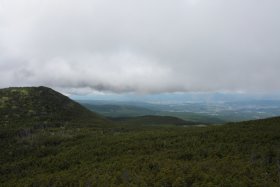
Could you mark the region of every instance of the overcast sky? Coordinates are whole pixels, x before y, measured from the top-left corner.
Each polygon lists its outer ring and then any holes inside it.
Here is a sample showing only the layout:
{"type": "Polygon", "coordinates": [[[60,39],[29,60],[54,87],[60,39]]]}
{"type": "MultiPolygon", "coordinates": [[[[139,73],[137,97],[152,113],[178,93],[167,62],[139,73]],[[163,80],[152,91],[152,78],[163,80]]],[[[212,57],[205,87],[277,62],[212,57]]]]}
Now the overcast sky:
{"type": "Polygon", "coordinates": [[[49,86],[83,94],[93,91],[124,93],[128,92],[145,93],[178,92],[217,92],[221,91],[234,92],[271,92],[280,91],[280,0],[274,0],[106,0],[0,0],[0,87],[42,85],[49,86]]]}

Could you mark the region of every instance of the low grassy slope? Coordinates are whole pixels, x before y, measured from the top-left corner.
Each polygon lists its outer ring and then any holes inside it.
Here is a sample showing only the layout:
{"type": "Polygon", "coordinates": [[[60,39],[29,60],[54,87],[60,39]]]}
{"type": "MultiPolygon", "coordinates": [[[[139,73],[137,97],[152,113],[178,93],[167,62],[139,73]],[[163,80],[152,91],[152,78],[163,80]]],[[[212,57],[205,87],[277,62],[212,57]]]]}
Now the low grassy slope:
{"type": "Polygon", "coordinates": [[[157,116],[147,115],[149,116],[130,117],[129,117],[109,118],[121,124],[127,125],[140,126],[155,126],[172,125],[182,126],[187,125],[196,125],[200,123],[190,122],[186,121],[179,118],[168,116],[157,116]]]}
{"type": "Polygon", "coordinates": [[[20,127],[29,125],[50,126],[63,124],[64,126],[68,123],[75,124],[101,124],[108,123],[105,119],[83,107],[79,104],[71,100],[67,97],[49,88],[45,87],[24,87],[22,88],[12,88],[0,89],[0,126],[20,126],[20,127]]]}
{"type": "Polygon", "coordinates": [[[98,113],[104,116],[111,118],[126,118],[146,116],[169,116],[177,118],[179,118],[186,121],[195,123],[212,124],[222,124],[226,123],[226,120],[219,119],[219,118],[204,114],[205,115],[191,112],[177,112],[163,111],[154,109],[150,109],[142,107],[127,105],[120,105],[98,104],[93,104],[82,102],[80,101],[81,104],[90,110],[98,113]]]}
{"type": "Polygon", "coordinates": [[[164,116],[171,116],[176,117],[182,119],[186,121],[191,121],[196,123],[211,124],[224,124],[228,122],[219,118],[204,114],[200,114],[191,112],[172,112],[160,111],[162,112],[158,112],[157,115],[164,116]]]}
{"type": "Polygon", "coordinates": [[[80,103],[84,106],[90,110],[98,113],[104,116],[111,117],[135,117],[147,115],[152,115],[156,113],[156,111],[155,111],[141,107],[136,106],[122,105],[111,105],[107,104],[103,105],[95,104],[96,105],[85,103],[80,103]]]}
{"type": "Polygon", "coordinates": [[[0,156],[0,183],[4,186],[104,186],[231,186],[268,186],[280,186],[280,117],[265,120],[253,121],[219,126],[199,127],[117,127],[104,129],[90,128],[76,128],[70,127],[66,128],[38,129],[28,133],[11,129],[7,130],[1,129],[0,156]]]}

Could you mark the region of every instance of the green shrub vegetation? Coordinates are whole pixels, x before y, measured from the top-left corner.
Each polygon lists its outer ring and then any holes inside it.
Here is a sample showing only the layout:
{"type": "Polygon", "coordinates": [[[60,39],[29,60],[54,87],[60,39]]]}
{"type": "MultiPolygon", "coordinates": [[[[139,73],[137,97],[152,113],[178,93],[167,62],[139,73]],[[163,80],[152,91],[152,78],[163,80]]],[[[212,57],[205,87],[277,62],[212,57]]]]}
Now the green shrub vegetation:
{"type": "Polygon", "coordinates": [[[88,127],[78,128],[74,127],[37,129],[1,129],[0,172],[0,183],[4,186],[135,186],[279,186],[280,172],[280,133],[279,118],[248,122],[220,126],[198,127],[123,127],[101,128],[88,127]]]}
{"type": "Polygon", "coordinates": [[[12,88],[0,89],[0,126],[11,126],[15,127],[20,126],[35,126],[33,125],[42,126],[59,126],[72,125],[72,126],[76,124],[81,125],[104,125],[109,123],[109,121],[102,117],[86,109],[79,104],[71,100],[67,97],[49,88],[45,87],[25,87],[21,88],[12,88]]]}
{"type": "MultiPolygon", "coordinates": [[[[234,186],[267,187],[280,186],[280,118],[274,118],[262,120],[203,127],[191,126],[177,126],[157,125],[153,126],[132,124],[131,125],[112,123],[94,115],[94,119],[99,119],[103,123],[97,123],[88,118],[84,125],[78,114],[75,118],[65,120],[55,115],[51,115],[53,121],[49,121],[48,124],[60,121],[57,125],[36,126],[37,121],[32,117],[28,120],[23,118],[24,111],[14,122],[8,117],[9,121],[8,125],[2,125],[5,117],[1,116],[0,140],[0,186],[119,186],[157,186],[170,187],[193,186],[234,186]]],[[[15,105],[11,102],[0,101],[6,105],[15,105]]],[[[28,110],[37,111],[35,107],[27,107],[28,110]]],[[[25,97],[33,93],[29,91],[24,93],[25,97]]],[[[10,112],[4,114],[10,115],[10,112]]]]}
{"type": "Polygon", "coordinates": [[[194,125],[198,125],[199,123],[188,121],[186,121],[176,117],[166,116],[159,116],[145,115],[147,116],[131,117],[127,117],[109,118],[112,120],[124,125],[131,125],[136,126],[134,125],[141,126],[152,126],[161,125],[159,126],[168,125],[174,125],[183,126],[194,125]]]}

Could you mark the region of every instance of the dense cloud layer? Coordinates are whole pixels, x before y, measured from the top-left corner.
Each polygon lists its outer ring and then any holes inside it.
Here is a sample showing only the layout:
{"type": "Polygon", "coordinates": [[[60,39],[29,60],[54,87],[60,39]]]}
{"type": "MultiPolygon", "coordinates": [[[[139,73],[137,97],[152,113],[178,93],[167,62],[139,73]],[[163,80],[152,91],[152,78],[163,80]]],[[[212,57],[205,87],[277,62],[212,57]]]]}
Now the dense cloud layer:
{"type": "Polygon", "coordinates": [[[125,92],[141,92],[145,93],[158,92],[192,91],[280,91],[280,1],[276,0],[169,0],[143,0],[139,1],[125,0],[81,0],[77,1],[63,0],[0,0],[0,87],[34,85],[44,85],[68,89],[83,88],[102,91],[125,92]]]}

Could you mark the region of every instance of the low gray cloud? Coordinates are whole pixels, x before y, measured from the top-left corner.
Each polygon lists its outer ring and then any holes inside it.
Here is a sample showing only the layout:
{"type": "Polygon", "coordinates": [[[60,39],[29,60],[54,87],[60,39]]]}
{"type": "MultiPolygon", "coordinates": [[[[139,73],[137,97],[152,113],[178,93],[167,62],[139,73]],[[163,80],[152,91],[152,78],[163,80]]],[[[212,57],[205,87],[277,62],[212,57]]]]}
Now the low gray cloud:
{"type": "Polygon", "coordinates": [[[280,1],[276,0],[210,0],[178,0],[174,1],[164,0],[143,0],[139,1],[123,0],[81,0],[77,1],[61,0],[0,0],[0,87],[15,86],[43,85],[70,90],[95,90],[99,91],[153,93],[157,92],[198,91],[206,92],[211,91],[226,91],[265,92],[280,91],[280,66],[280,1]]]}

